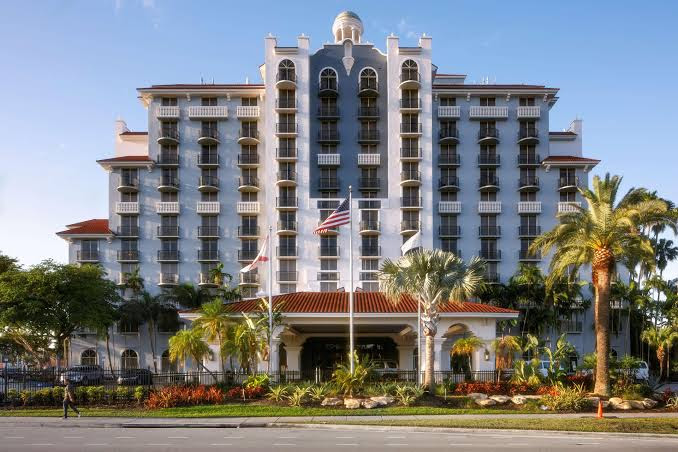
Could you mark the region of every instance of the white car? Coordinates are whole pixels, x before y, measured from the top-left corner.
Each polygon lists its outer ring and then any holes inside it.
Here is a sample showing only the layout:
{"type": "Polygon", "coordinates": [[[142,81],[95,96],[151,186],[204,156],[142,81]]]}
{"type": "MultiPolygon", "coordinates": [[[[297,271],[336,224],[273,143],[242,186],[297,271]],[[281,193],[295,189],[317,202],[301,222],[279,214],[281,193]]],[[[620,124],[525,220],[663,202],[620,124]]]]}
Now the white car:
{"type": "MultiPolygon", "coordinates": [[[[539,363],[538,370],[540,374],[544,377],[548,377],[548,373],[550,362],[546,360],[541,360],[539,363]]],[[[565,369],[561,364],[560,366],[560,370],[564,372],[565,369]]]]}
{"type": "Polygon", "coordinates": [[[635,370],[635,378],[636,380],[645,381],[649,380],[649,367],[646,361],[641,361],[638,369],[635,370]]]}

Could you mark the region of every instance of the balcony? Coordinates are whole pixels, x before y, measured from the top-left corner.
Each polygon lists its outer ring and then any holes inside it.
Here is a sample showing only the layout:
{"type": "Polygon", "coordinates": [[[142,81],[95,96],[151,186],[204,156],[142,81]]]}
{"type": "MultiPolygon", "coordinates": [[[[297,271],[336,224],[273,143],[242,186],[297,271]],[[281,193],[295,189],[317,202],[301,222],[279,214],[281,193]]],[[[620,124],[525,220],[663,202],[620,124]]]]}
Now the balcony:
{"type": "Polygon", "coordinates": [[[203,168],[219,167],[219,155],[215,153],[202,153],[198,155],[198,159],[197,166],[203,168]]]}
{"type": "Polygon", "coordinates": [[[488,176],[486,177],[481,177],[478,183],[478,187],[480,191],[499,191],[499,179],[495,176],[488,176]]]}
{"type": "Polygon", "coordinates": [[[438,156],[438,166],[459,166],[461,162],[460,161],[461,159],[459,154],[446,152],[442,153],[438,156]]]}
{"type": "Polygon", "coordinates": [[[478,213],[501,213],[502,205],[500,201],[480,201],[478,204],[478,213]]]}
{"type": "Polygon", "coordinates": [[[359,275],[359,280],[362,281],[378,281],[378,273],[376,272],[369,272],[365,271],[367,272],[360,272],[359,275]]]}
{"type": "Polygon", "coordinates": [[[178,285],[179,281],[179,275],[176,273],[159,273],[158,285],[167,287],[170,286],[174,286],[178,285]]]}
{"type": "Polygon", "coordinates": [[[539,138],[538,129],[534,127],[527,127],[525,128],[521,128],[518,133],[518,138],[517,140],[518,144],[535,144],[539,142],[539,138]]]}
{"type": "Polygon", "coordinates": [[[379,118],[379,110],[377,106],[372,106],[370,107],[359,107],[357,115],[359,119],[379,118]]]}
{"type": "Polygon", "coordinates": [[[323,97],[336,97],[339,95],[338,88],[336,81],[330,81],[324,80],[318,83],[318,96],[323,97]]]}
{"type": "Polygon", "coordinates": [[[444,191],[455,191],[459,190],[460,186],[459,179],[457,176],[444,176],[439,178],[439,182],[438,186],[439,190],[444,191]]]}
{"type": "Polygon", "coordinates": [[[581,210],[582,203],[580,202],[560,202],[558,203],[558,207],[557,209],[559,214],[568,213],[572,213],[577,212],[581,210]]]}
{"type": "Polygon", "coordinates": [[[219,181],[218,177],[209,175],[210,176],[200,176],[198,182],[198,190],[202,192],[214,192],[219,190],[219,181]]]}
{"type": "Polygon", "coordinates": [[[538,119],[541,117],[540,106],[519,106],[517,109],[517,119],[538,119]]]}
{"type": "Polygon", "coordinates": [[[139,227],[135,225],[131,226],[127,225],[129,226],[118,226],[117,231],[117,236],[120,237],[130,238],[139,237],[139,227]]]}
{"type": "Polygon", "coordinates": [[[160,166],[169,167],[179,166],[179,158],[177,152],[160,152],[156,161],[156,165],[160,166]]]}
{"type": "Polygon", "coordinates": [[[320,143],[336,143],[340,141],[339,131],[335,130],[319,130],[318,132],[317,141],[320,143]]]}
{"type": "Polygon", "coordinates": [[[99,262],[99,254],[98,250],[88,250],[90,251],[82,250],[78,250],[76,253],[76,258],[77,262],[83,263],[92,262],[99,262]]]}
{"type": "Polygon", "coordinates": [[[120,192],[128,193],[133,192],[137,192],[139,188],[139,181],[137,177],[133,177],[121,176],[117,189],[120,192]]]}
{"type": "Polygon", "coordinates": [[[520,249],[518,255],[518,259],[521,261],[540,261],[541,259],[541,253],[542,252],[538,251],[534,253],[530,253],[529,250],[525,249],[520,249]]]}
{"type": "Polygon", "coordinates": [[[297,148],[276,148],[276,159],[280,161],[295,161],[297,158],[297,148]]]}
{"type": "Polygon", "coordinates": [[[238,250],[238,255],[237,257],[238,261],[243,262],[250,262],[254,260],[257,256],[258,254],[258,250],[254,249],[245,249],[241,250],[238,250]]]}
{"type": "Polygon", "coordinates": [[[423,197],[406,196],[408,197],[400,197],[401,205],[401,209],[419,209],[423,208],[423,197]]]}
{"type": "Polygon", "coordinates": [[[420,72],[413,70],[405,70],[401,72],[399,89],[419,89],[421,86],[421,81],[420,72]]]}
{"type": "Polygon", "coordinates": [[[297,173],[293,171],[288,170],[286,171],[280,171],[276,173],[276,185],[281,186],[295,186],[297,182],[297,173]]]}
{"type": "Polygon", "coordinates": [[[220,203],[215,201],[213,202],[198,202],[197,205],[196,212],[199,214],[220,214],[220,203]]]}
{"type": "Polygon", "coordinates": [[[317,154],[317,162],[318,166],[339,166],[341,162],[341,154],[337,153],[332,154],[317,154]]]}
{"type": "Polygon", "coordinates": [[[583,332],[583,322],[573,320],[565,319],[559,321],[559,331],[564,332],[570,334],[579,334],[583,332]]]}
{"type": "Polygon", "coordinates": [[[215,238],[220,236],[220,230],[219,226],[198,226],[197,231],[197,238],[215,238]]]}
{"type": "Polygon", "coordinates": [[[378,130],[359,130],[357,140],[360,143],[378,143],[380,140],[380,135],[378,130]]]}
{"type": "Polygon", "coordinates": [[[334,245],[336,246],[319,246],[318,249],[318,256],[321,258],[336,258],[340,256],[340,250],[339,246],[334,245]]]}
{"type": "Polygon", "coordinates": [[[460,237],[461,235],[461,227],[456,225],[443,225],[439,226],[439,236],[442,237],[460,237]]]}
{"type": "Polygon", "coordinates": [[[412,233],[419,231],[421,226],[420,221],[416,220],[402,220],[400,226],[400,230],[401,234],[412,233]]]}
{"type": "Polygon", "coordinates": [[[482,250],[481,248],[478,255],[483,259],[493,261],[501,260],[501,250],[490,249],[486,249],[482,250]]]}
{"type": "Polygon", "coordinates": [[[478,167],[495,167],[500,165],[500,154],[492,154],[482,153],[478,155],[478,167]]]}
{"type": "Polygon", "coordinates": [[[260,143],[259,135],[258,130],[251,128],[247,129],[243,129],[239,130],[238,140],[238,144],[243,145],[255,145],[260,143]]]}
{"type": "Polygon", "coordinates": [[[340,182],[338,178],[318,178],[318,189],[320,190],[335,191],[339,190],[340,186],[340,182]]]}
{"type": "Polygon", "coordinates": [[[481,128],[478,133],[478,143],[483,144],[497,144],[499,141],[499,134],[498,129],[492,127],[487,128],[481,128]]]}
{"type": "Polygon", "coordinates": [[[219,143],[219,135],[217,127],[210,127],[208,128],[202,128],[200,129],[197,142],[202,145],[213,145],[219,143]]]}
{"type": "Polygon", "coordinates": [[[245,273],[239,272],[239,285],[244,286],[255,286],[260,284],[260,276],[258,273],[250,272],[245,273]]]}
{"type": "Polygon", "coordinates": [[[278,111],[296,111],[297,105],[296,98],[276,98],[275,109],[278,111]]]}
{"type": "Polygon", "coordinates": [[[359,180],[358,186],[359,190],[380,190],[380,178],[365,177],[367,178],[361,177],[359,180]]]}
{"type": "Polygon", "coordinates": [[[542,209],[542,203],[537,201],[526,201],[524,202],[518,202],[517,210],[519,214],[524,214],[541,213],[542,209]]]}
{"type": "Polygon", "coordinates": [[[438,106],[438,118],[451,118],[455,119],[460,118],[460,106],[438,106]]]}
{"type": "Polygon", "coordinates": [[[417,171],[404,171],[400,173],[400,186],[417,186],[421,185],[421,172],[417,171]]]}
{"type": "Polygon", "coordinates": [[[278,258],[297,258],[298,256],[298,247],[294,246],[280,246],[276,247],[276,254],[278,258]]]}
{"type": "Polygon", "coordinates": [[[422,148],[407,147],[405,148],[400,148],[400,156],[401,160],[422,160],[422,148]]]}
{"type": "Polygon", "coordinates": [[[541,227],[537,225],[522,225],[518,227],[518,232],[519,236],[524,237],[532,237],[537,236],[541,234],[541,227]]]}
{"type": "Polygon", "coordinates": [[[115,214],[139,214],[139,202],[115,202],[115,214]]]}
{"type": "Polygon", "coordinates": [[[173,176],[161,175],[158,184],[157,189],[161,192],[174,192],[179,190],[179,180],[177,176],[173,176]]]}
{"type": "Polygon", "coordinates": [[[236,106],[236,117],[239,119],[258,119],[260,116],[260,106],[241,106],[236,106]]]}
{"type": "Polygon", "coordinates": [[[205,250],[198,250],[197,253],[197,260],[200,261],[219,261],[220,257],[220,254],[218,250],[212,249],[209,249],[205,250]]]}
{"type": "Polygon", "coordinates": [[[117,262],[139,262],[139,250],[117,250],[117,262]]]}
{"type": "Polygon", "coordinates": [[[418,97],[416,98],[404,98],[400,100],[400,111],[417,111],[421,110],[421,101],[418,97]]]}
{"type": "Polygon", "coordinates": [[[380,166],[380,154],[376,153],[358,153],[358,166],[380,166]]]}
{"type": "Polygon", "coordinates": [[[298,131],[297,123],[276,123],[276,130],[275,132],[277,136],[284,137],[291,137],[297,135],[298,131]]]}
{"type": "Polygon", "coordinates": [[[283,89],[287,90],[296,88],[296,73],[292,70],[279,70],[276,76],[276,89],[283,89]]]}
{"type": "Polygon", "coordinates": [[[254,192],[259,191],[260,187],[260,183],[258,178],[253,176],[246,176],[238,178],[238,191],[243,192],[254,192]]]}
{"type": "Polygon", "coordinates": [[[191,106],[188,110],[188,115],[190,119],[206,119],[204,120],[214,119],[219,120],[228,118],[228,106],[191,106]]]}
{"type": "Polygon", "coordinates": [[[318,106],[317,117],[319,119],[338,119],[340,115],[339,109],[336,105],[330,106],[325,105],[325,106],[318,106]]]}
{"type": "Polygon", "coordinates": [[[178,106],[158,106],[156,109],[156,119],[180,119],[180,110],[178,106]]]}
{"type": "Polygon", "coordinates": [[[288,220],[277,221],[277,230],[276,232],[280,235],[293,235],[297,233],[298,229],[298,224],[296,221],[288,220]]]}
{"type": "Polygon", "coordinates": [[[422,123],[412,123],[406,122],[400,124],[400,135],[406,137],[414,137],[422,135],[422,123]]]}
{"type": "Polygon", "coordinates": [[[579,178],[576,176],[570,176],[568,177],[560,177],[558,181],[558,190],[576,190],[579,184],[579,178]]]}
{"type": "Polygon", "coordinates": [[[238,233],[238,237],[258,237],[260,234],[260,230],[259,226],[254,226],[248,225],[246,226],[240,226],[239,225],[237,235],[238,233]]]}
{"type": "Polygon", "coordinates": [[[258,153],[249,152],[247,153],[242,153],[238,154],[237,163],[238,167],[254,167],[259,166],[260,162],[259,155],[258,153]]]}
{"type": "Polygon", "coordinates": [[[178,226],[157,226],[157,238],[178,238],[180,230],[178,226]]]}
{"type": "Polygon", "coordinates": [[[500,274],[496,272],[486,272],[484,276],[485,277],[485,281],[490,284],[496,284],[500,282],[500,274]]]}
{"type": "Polygon", "coordinates": [[[245,202],[241,201],[236,203],[236,214],[260,214],[260,203],[257,201],[251,201],[245,202]]]}
{"type": "Polygon", "coordinates": [[[180,258],[180,252],[177,250],[157,250],[157,262],[178,262],[180,258]]]}
{"type": "Polygon", "coordinates": [[[438,134],[439,136],[439,143],[444,144],[444,143],[451,144],[459,142],[459,132],[457,128],[445,127],[440,129],[438,134]]]}
{"type": "Polygon", "coordinates": [[[508,119],[508,106],[470,106],[469,119],[508,119]]]}
{"type": "Polygon", "coordinates": [[[539,190],[540,182],[538,176],[524,176],[519,179],[518,184],[518,191],[534,191],[539,190]]]}
{"type": "Polygon", "coordinates": [[[214,282],[214,280],[213,276],[208,273],[200,273],[199,276],[199,285],[205,287],[215,287],[219,286],[214,282]]]}
{"type": "Polygon", "coordinates": [[[461,213],[461,201],[439,201],[438,206],[438,213],[451,213],[456,214],[461,213]]]}
{"type": "Polygon", "coordinates": [[[279,283],[290,282],[296,282],[298,277],[298,272],[294,271],[278,271],[276,275],[277,276],[277,280],[279,283]]]}
{"type": "Polygon", "coordinates": [[[541,163],[541,157],[537,154],[523,154],[518,156],[517,162],[519,166],[539,166],[541,163]]]}
{"type": "Polygon", "coordinates": [[[276,208],[282,210],[293,210],[298,208],[298,198],[294,197],[276,197],[276,208]]]}
{"type": "Polygon", "coordinates": [[[375,220],[364,220],[359,222],[359,233],[363,235],[378,234],[380,233],[380,225],[379,221],[375,220]]]}
{"type": "Polygon", "coordinates": [[[358,95],[362,97],[374,97],[378,96],[378,83],[376,79],[361,79],[358,84],[358,95]]]}
{"type": "Polygon", "coordinates": [[[179,143],[179,131],[175,128],[170,128],[162,127],[159,131],[159,135],[157,139],[157,143],[163,145],[175,145],[179,143]]]}
{"type": "Polygon", "coordinates": [[[382,256],[382,253],[381,246],[360,246],[359,249],[359,255],[360,257],[377,258],[382,256]]]}
{"type": "Polygon", "coordinates": [[[480,226],[478,231],[479,237],[497,237],[501,236],[501,227],[496,225],[490,226],[485,225],[487,226],[480,226]]]}
{"type": "Polygon", "coordinates": [[[180,204],[177,202],[156,202],[156,214],[180,214],[180,204]]]}

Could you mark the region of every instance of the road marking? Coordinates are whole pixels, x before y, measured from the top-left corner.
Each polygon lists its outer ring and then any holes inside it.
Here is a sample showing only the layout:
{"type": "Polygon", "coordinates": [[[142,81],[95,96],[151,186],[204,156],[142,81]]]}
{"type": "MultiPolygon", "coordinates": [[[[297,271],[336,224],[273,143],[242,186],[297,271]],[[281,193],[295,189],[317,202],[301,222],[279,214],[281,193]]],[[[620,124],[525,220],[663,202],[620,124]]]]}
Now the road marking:
{"type": "Polygon", "coordinates": [[[296,436],[280,436],[277,438],[282,439],[294,439],[298,437],[296,436]]]}
{"type": "Polygon", "coordinates": [[[226,436],[223,438],[228,439],[244,439],[244,437],[242,436],[226,436]]]}
{"type": "Polygon", "coordinates": [[[575,444],[579,446],[582,445],[597,445],[601,444],[596,442],[594,443],[577,443],[575,444]]]}
{"type": "Polygon", "coordinates": [[[210,446],[232,446],[232,444],[230,443],[214,443],[210,444],[210,446]]]}
{"type": "Polygon", "coordinates": [[[389,439],[403,439],[406,437],[404,436],[387,436],[384,438],[389,439]]]}
{"type": "Polygon", "coordinates": [[[336,446],[357,446],[360,444],[356,443],[337,443],[336,446]]]}
{"type": "Polygon", "coordinates": [[[115,439],[134,439],[137,437],[129,436],[119,436],[115,437],[115,439]]]}
{"type": "Polygon", "coordinates": [[[404,447],[409,445],[406,443],[388,443],[384,445],[386,446],[393,447],[404,447]]]}
{"type": "Polygon", "coordinates": [[[352,439],[355,437],[351,436],[339,436],[335,437],[335,439],[352,439]]]}
{"type": "Polygon", "coordinates": [[[145,445],[148,446],[153,446],[164,447],[171,446],[171,444],[167,443],[149,443],[145,445]]]}
{"type": "Polygon", "coordinates": [[[168,439],[187,439],[190,437],[182,436],[169,436],[168,439]]]}
{"type": "Polygon", "coordinates": [[[53,444],[51,443],[32,443],[27,445],[31,446],[53,446],[53,444]]]}
{"type": "Polygon", "coordinates": [[[5,437],[5,439],[23,439],[26,437],[22,436],[9,436],[5,437]]]}
{"type": "Polygon", "coordinates": [[[108,444],[106,443],[87,443],[89,444],[85,444],[85,446],[108,446],[108,444]]]}
{"type": "Polygon", "coordinates": [[[274,443],[273,446],[296,446],[296,444],[286,443],[274,443]]]}

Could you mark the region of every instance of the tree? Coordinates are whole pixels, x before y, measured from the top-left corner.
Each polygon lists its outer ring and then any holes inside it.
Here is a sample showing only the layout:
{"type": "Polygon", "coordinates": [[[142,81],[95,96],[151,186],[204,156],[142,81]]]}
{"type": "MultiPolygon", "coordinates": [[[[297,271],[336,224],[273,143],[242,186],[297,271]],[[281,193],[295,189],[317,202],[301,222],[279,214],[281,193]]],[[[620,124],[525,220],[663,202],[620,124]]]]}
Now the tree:
{"type": "Polygon", "coordinates": [[[11,271],[19,270],[20,267],[17,259],[8,256],[0,253],[0,274],[5,273],[11,271]]]}
{"type": "Polygon", "coordinates": [[[120,300],[115,284],[106,278],[102,267],[91,265],[64,265],[48,260],[26,270],[9,271],[0,275],[0,325],[16,343],[21,345],[28,353],[39,353],[38,347],[47,341],[51,351],[55,352],[58,363],[63,358],[66,343],[75,331],[82,328],[98,330],[104,325],[110,324],[115,317],[115,307],[120,300]]]}
{"type": "Polygon", "coordinates": [[[386,259],[378,275],[381,288],[392,303],[398,303],[404,295],[410,295],[421,306],[422,314],[423,331],[426,338],[426,356],[425,383],[433,393],[435,382],[433,377],[434,365],[434,337],[437,331],[440,306],[451,300],[462,301],[477,291],[483,283],[485,265],[483,261],[475,257],[466,265],[463,260],[452,253],[439,250],[429,250],[425,249],[408,253],[396,261],[386,259]]]}
{"type": "Polygon", "coordinates": [[[144,279],[140,275],[140,267],[135,267],[133,271],[128,273],[124,274],[125,287],[131,290],[134,296],[138,296],[144,289],[144,279]]]}
{"type": "MultiPolygon", "coordinates": [[[[664,372],[664,366],[667,356],[667,351],[676,340],[678,340],[678,333],[672,327],[662,327],[660,328],[652,327],[642,332],[641,339],[646,342],[650,346],[656,348],[656,355],[660,367],[659,376],[659,380],[662,379],[664,372]]],[[[669,373],[667,372],[667,378],[669,373]]]]}
{"type": "Polygon", "coordinates": [[[235,328],[234,336],[235,348],[237,351],[237,357],[241,367],[245,372],[249,373],[256,369],[258,355],[266,349],[267,345],[265,340],[266,334],[267,323],[263,321],[263,317],[250,316],[245,313],[241,313],[243,317],[235,328]]]}
{"type": "Polygon", "coordinates": [[[514,354],[521,352],[521,345],[519,339],[515,336],[507,335],[494,339],[492,343],[492,347],[495,351],[496,357],[496,367],[499,369],[509,369],[513,367],[514,354]]]}
{"type": "Polygon", "coordinates": [[[450,352],[452,356],[463,356],[467,358],[467,362],[469,371],[470,373],[472,371],[471,362],[471,357],[474,351],[480,347],[484,346],[484,342],[479,338],[475,336],[471,336],[457,339],[452,347],[450,352]]]}
{"type": "MultiPolygon", "coordinates": [[[[220,300],[216,299],[201,306],[198,318],[193,321],[193,327],[202,333],[209,342],[216,342],[219,346],[221,352],[224,348],[224,343],[227,336],[227,331],[234,322],[231,318],[228,311],[220,300]]],[[[225,373],[225,363],[223,353],[220,353],[220,358],[222,370],[225,373]]]]}
{"type": "Polygon", "coordinates": [[[678,257],[678,248],[672,240],[662,238],[657,241],[653,239],[652,243],[655,251],[655,257],[656,267],[659,272],[660,279],[669,262],[675,261],[678,257]]]}
{"type": "Polygon", "coordinates": [[[212,299],[212,295],[206,289],[200,288],[196,288],[192,283],[183,283],[173,288],[167,296],[173,300],[179,305],[188,309],[193,308],[197,308],[212,299]]]}
{"type": "Polygon", "coordinates": [[[611,284],[616,264],[624,261],[626,256],[631,255],[653,266],[654,252],[648,238],[639,233],[639,228],[645,220],[668,210],[664,201],[643,199],[644,190],[632,189],[616,204],[616,200],[621,178],[607,174],[604,179],[595,176],[592,182],[593,190],[579,187],[579,191],[588,204],[587,208],[579,207],[573,212],[560,215],[560,225],[536,238],[530,249],[532,253],[540,250],[546,255],[554,248],[547,285],[572,271],[576,274],[582,266],[591,265],[592,277],[595,299],[594,311],[598,357],[597,361],[595,393],[609,396],[609,307],[611,284]]]}
{"type": "Polygon", "coordinates": [[[196,362],[197,366],[205,370],[213,377],[215,377],[213,373],[203,365],[203,360],[209,356],[209,346],[204,340],[201,332],[193,328],[179,331],[169,339],[169,359],[174,362],[181,361],[184,368],[186,363],[187,358],[191,358],[196,362]]]}

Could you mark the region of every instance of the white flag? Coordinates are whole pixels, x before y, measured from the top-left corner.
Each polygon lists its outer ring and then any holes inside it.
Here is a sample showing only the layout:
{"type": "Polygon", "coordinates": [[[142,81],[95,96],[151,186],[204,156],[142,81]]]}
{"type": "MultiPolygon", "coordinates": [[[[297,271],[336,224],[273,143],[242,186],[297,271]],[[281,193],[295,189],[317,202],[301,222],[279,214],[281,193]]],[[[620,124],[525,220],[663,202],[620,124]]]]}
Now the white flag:
{"type": "Polygon", "coordinates": [[[409,251],[413,249],[422,247],[421,238],[421,231],[417,231],[414,235],[407,240],[401,247],[402,256],[404,255],[409,251]]]}
{"type": "Polygon", "coordinates": [[[242,273],[246,273],[257,268],[261,264],[268,261],[270,257],[266,256],[266,252],[267,254],[269,236],[268,235],[264,241],[263,245],[255,259],[248,265],[244,267],[239,271],[242,273]]]}

